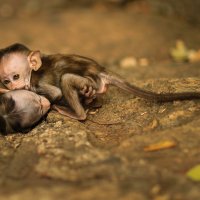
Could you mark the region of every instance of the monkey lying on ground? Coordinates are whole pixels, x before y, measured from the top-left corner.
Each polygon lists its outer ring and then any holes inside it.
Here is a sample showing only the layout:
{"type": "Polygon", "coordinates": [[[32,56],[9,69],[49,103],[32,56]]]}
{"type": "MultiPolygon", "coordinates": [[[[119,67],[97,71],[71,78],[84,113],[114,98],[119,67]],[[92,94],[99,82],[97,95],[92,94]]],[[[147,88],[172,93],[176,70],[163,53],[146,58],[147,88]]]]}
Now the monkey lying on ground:
{"type": "Polygon", "coordinates": [[[60,54],[52,55],[45,55],[40,53],[40,51],[33,51],[21,44],[14,44],[0,50],[0,80],[5,86],[7,88],[11,90],[25,88],[33,91],[39,94],[45,95],[54,106],[55,109],[62,114],[78,120],[85,120],[87,115],[80,101],[80,96],[85,98],[86,103],[90,103],[95,99],[97,95],[105,93],[109,85],[114,85],[137,96],[151,101],[162,102],[167,102],[177,100],[181,100],[200,99],[200,93],[196,92],[172,93],[160,94],[145,90],[142,89],[130,84],[122,79],[118,76],[106,71],[106,69],[93,60],[88,58],[76,55],[64,55],[60,54]],[[63,97],[72,110],[70,110],[63,106],[58,105],[57,102],[63,97]]]}
{"type": "Polygon", "coordinates": [[[28,131],[40,121],[43,116],[47,113],[50,108],[50,102],[44,97],[36,94],[36,93],[26,90],[19,90],[11,91],[4,93],[5,91],[4,90],[0,88],[0,93],[2,92],[5,94],[0,95],[0,133],[4,134],[16,132],[26,132],[28,131]]]}

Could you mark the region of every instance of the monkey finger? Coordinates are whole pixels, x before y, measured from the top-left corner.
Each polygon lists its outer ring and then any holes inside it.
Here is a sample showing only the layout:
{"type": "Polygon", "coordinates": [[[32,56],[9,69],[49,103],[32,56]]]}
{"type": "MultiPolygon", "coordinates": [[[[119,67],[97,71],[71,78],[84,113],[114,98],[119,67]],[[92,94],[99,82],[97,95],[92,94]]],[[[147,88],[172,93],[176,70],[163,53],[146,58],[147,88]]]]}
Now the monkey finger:
{"type": "Polygon", "coordinates": [[[94,88],[90,96],[90,97],[94,98],[93,97],[97,98],[96,97],[95,93],[96,95],[96,90],[94,88]]]}
{"type": "Polygon", "coordinates": [[[90,86],[88,89],[88,90],[85,94],[86,97],[90,97],[92,92],[93,92],[93,88],[90,86]]]}
{"type": "Polygon", "coordinates": [[[86,91],[87,93],[88,87],[86,86],[84,86],[83,89],[80,90],[80,93],[83,95],[85,95],[86,91]]]}
{"type": "MultiPolygon", "coordinates": [[[[90,93],[88,97],[94,99],[93,97],[94,97],[96,93],[96,90],[93,89],[90,93]]],[[[95,97],[95,98],[96,98],[97,97],[95,97]]]]}

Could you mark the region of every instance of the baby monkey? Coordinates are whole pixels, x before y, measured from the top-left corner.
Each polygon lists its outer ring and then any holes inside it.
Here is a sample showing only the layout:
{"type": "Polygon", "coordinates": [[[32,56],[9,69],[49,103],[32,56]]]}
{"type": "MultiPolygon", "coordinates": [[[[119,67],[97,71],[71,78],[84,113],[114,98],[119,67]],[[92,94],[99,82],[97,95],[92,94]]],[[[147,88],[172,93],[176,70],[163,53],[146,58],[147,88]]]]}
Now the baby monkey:
{"type": "Polygon", "coordinates": [[[6,92],[0,88],[0,93],[5,93],[1,95],[0,96],[0,133],[4,134],[18,132],[26,132],[28,131],[40,121],[46,114],[50,108],[50,102],[44,97],[36,94],[36,93],[26,90],[17,90],[6,92]]]}
{"type": "Polygon", "coordinates": [[[84,97],[86,105],[94,100],[97,95],[105,93],[109,85],[113,85],[139,97],[152,101],[161,102],[167,102],[177,100],[181,100],[200,99],[200,92],[171,93],[159,94],[139,88],[127,82],[118,76],[106,71],[106,69],[93,60],[82,56],[74,55],[65,55],[61,54],[49,55],[41,54],[40,51],[33,51],[21,44],[16,43],[0,50],[0,79],[6,88],[12,90],[25,88],[31,90],[48,98],[50,102],[54,104],[54,109],[55,109],[62,114],[78,120],[85,120],[87,116],[79,97],[84,97]],[[69,105],[71,109],[68,109],[64,106],[58,105],[59,99],[64,99],[69,105]]]}

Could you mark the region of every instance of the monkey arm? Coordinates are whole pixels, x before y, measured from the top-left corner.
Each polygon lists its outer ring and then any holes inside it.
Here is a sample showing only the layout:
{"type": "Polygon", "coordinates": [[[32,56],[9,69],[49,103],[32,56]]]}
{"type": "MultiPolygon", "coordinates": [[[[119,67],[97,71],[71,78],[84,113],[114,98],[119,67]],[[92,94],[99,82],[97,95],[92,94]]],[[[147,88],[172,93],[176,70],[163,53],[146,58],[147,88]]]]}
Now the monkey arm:
{"type": "Polygon", "coordinates": [[[34,92],[39,93],[37,94],[44,95],[51,103],[55,103],[53,102],[60,100],[62,96],[62,92],[61,89],[55,86],[48,84],[44,83],[40,83],[38,87],[36,87],[34,92]]]}

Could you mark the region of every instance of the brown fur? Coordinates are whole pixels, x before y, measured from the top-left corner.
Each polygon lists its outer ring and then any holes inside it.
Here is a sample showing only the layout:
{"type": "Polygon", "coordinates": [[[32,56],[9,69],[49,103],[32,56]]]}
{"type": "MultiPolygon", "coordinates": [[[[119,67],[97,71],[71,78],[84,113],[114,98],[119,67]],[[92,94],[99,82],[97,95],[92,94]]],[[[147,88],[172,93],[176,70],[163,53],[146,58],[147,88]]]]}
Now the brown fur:
{"type": "Polygon", "coordinates": [[[200,93],[196,92],[172,93],[160,94],[145,90],[142,89],[130,84],[118,76],[108,72],[94,60],[82,56],[74,55],[64,55],[60,54],[52,55],[42,55],[38,57],[38,51],[34,54],[34,50],[30,55],[30,50],[26,47],[22,45],[20,48],[20,44],[10,46],[13,48],[8,47],[0,51],[0,56],[2,57],[3,52],[6,54],[13,51],[22,50],[29,54],[30,61],[29,65],[32,70],[31,79],[31,89],[36,92],[44,95],[53,103],[58,103],[63,96],[67,102],[74,112],[69,112],[62,107],[55,105],[55,107],[61,114],[65,113],[69,116],[76,119],[85,119],[86,115],[82,105],[79,98],[82,93],[86,99],[89,98],[88,102],[92,102],[92,99],[96,97],[95,93],[100,94],[105,93],[109,85],[114,85],[137,96],[144,98],[148,100],[160,102],[164,102],[178,100],[200,99],[200,93]],[[31,63],[31,57],[32,53],[34,56],[31,63]],[[37,66],[37,60],[39,64],[37,66]]]}

